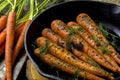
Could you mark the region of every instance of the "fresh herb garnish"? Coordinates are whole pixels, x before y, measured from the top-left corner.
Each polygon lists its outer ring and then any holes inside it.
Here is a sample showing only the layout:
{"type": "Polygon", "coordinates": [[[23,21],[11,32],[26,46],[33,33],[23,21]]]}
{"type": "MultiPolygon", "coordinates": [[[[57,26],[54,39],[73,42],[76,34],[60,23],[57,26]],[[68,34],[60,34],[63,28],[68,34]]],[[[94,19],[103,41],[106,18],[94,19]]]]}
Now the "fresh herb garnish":
{"type": "Polygon", "coordinates": [[[85,70],[84,69],[84,73],[85,77],[84,75],[84,80],[86,80],[87,74],[85,70]]]}
{"type": "Polygon", "coordinates": [[[109,44],[108,43],[104,43],[104,44],[100,49],[101,52],[104,53],[108,53],[108,49],[107,51],[106,48],[109,44]]]}
{"type": "Polygon", "coordinates": [[[48,47],[49,41],[47,40],[46,39],[45,44],[42,48],[41,46],[39,47],[40,51],[40,53],[45,54],[48,50],[50,47],[49,45],[48,47]]]}
{"type": "Polygon", "coordinates": [[[96,67],[100,67],[99,68],[101,67],[94,61],[89,59],[88,62],[92,65],[96,67]]]}
{"type": "Polygon", "coordinates": [[[71,35],[75,35],[77,32],[77,31],[70,27],[71,28],[67,28],[71,35]]]}
{"type": "MultiPolygon", "coordinates": [[[[119,36],[114,34],[110,33],[111,31],[103,26],[101,22],[100,21],[98,25],[99,27],[99,28],[107,39],[108,39],[111,45],[114,46],[117,51],[120,51],[119,40],[120,40],[119,36]]],[[[106,50],[108,54],[111,52],[110,50],[106,50]]],[[[104,49],[100,49],[103,50],[104,53],[104,49]]]]}
{"type": "Polygon", "coordinates": [[[79,76],[80,69],[78,67],[74,69],[76,70],[75,71],[74,80],[78,80],[79,76]]]}
{"type": "Polygon", "coordinates": [[[56,73],[58,77],[60,76],[58,71],[56,69],[56,73]]]}
{"type": "Polygon", "coordinates": [[[100,30],[101,30],[103,34],[107,37],[110,35],[110,36],[118,38],[118,36],[110,33],[108,29],[103,27],[102,23],[98,23],[100,24],[98,25],[100,30]]]}
{"type": "Polygon", "coordinates": [[[96,43],[97,46],[100,46],[100,44],[98,40],[95,36],[92,36],[92,38],[96,43]]]}

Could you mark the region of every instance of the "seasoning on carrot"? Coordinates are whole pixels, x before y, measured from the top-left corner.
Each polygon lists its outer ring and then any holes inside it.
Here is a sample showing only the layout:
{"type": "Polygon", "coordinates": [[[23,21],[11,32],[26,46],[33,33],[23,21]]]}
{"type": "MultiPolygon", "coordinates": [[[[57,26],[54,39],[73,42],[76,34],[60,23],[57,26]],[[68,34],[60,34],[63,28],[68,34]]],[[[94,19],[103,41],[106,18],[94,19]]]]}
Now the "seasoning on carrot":
{"type": "Polygon", "coordinates": [[[0,17],[0,33],[6,26],[7,20],[7,16],[5,15],[4,15],[0,17]]]}
{"type": "Polygon", "coordinates": [[[63,60],[68,63],[77,67],[81,69],[83,69],[87,71],[96,75],[107,77],[111,77],[109,76],[113,74],[109,73],[102,69],[97,67],[95,67],[91,65],[80,60],[67,50],[66,49],[61,47],[54,43],[53,43],[48,39],[44,37],[40,37],[38,39],[37,37],[37,42],[38,48],[40,46],[42,47],[38,49],[40,49],[42,53],[46,53],[48,51],[53,55],[62,60],[63,60]]]}
{"type": "Polygon", "coordinates": [[[78,68],[71,65],[59,59],[52,55],[48,52],[47,52],[44,54],[40,53],[40,49],[38,48],[34,50],[34,54],[38,56],[41,60],[51,66],[55,66],[54,67],[59,69],[70,74],[78,75],[82,78],[88,79],[91,80],[95,79],[96,80],[104,80],[104,79],[94,75],[86,71],[81,69],[78,69],[78,68]],[[86,72],[86,74],[84,73],[86,72]],[[86,75],[86,77],[84,76],[86,75]]]}
{"type": "Polygon", "coordinates": [[[106,49],[111,52],[110,53],[110,54],[115,61],[119,64],[120,64],[120,56],[118,52],[110,45],[108,41],[99,29],[95,22],[86,14],[84,13],[82,13],[77,16],[76,21],[88,31],[91,35],[96,36],[98,40],[103,47],[104,44],[108,44],[108,46],[106,46],[106,49]]]}
{"type": "Polygon", "coordinates": [[[75,33],[66,28],[66,25],[63,21],[59,20],[53,20],[52,24],[51,22],[51,27],[53,31],[54,31],[62,37],[65,38],[71,38],[74,45],[74,47],[75,47],[79,50],[81,50],[81,45],[83,45],[82,51],[83,51],[89,55],[89,57],[90,57],[95,61],[102,66],[103,66],[108,69],[112,70],[114,72],[118,71],[117,70],[117,69],[113,67],[115,66],[110,65],[112,64],[108,62],[103,55],[104,54],[101,54],[96,50],[89,45],[83,38],[76,34],[73,34],[75,33]]]}
{"type": "Polygon", "coordinates": [[[116,72],[120,73],[120,68],[113,58],[109,55],[109,52],[103,52],[105,53],[101,52],[101,48],[103,47],[105,49],[107,47],[101,46],[99,42],[94,40],[91,34],[88,33],[87,30],[86,30],[77,23],[72,21],[70,21],[69,23],[68,21],[67,27],[72,29],[77,32],[75,33],[77,34],[78,33],[81,37],[87,41],[91,46],[97,50],[102,54],[103,54],[103,55],[106,59],[106,60],[110,61],[108,62],[112,64],[112,66],[114,66],[118,71],[116,72]]]}
{"type": "Polygon", "coordinates": [[[42,30],[42,36],[46,37],[52,41],[53,42],[61,46],[62,47],[63,47],[73,52],[74,55],[83,61],[84,61],[94,66],[99,67],[100,67],[97,63],[86,54],[83,52],[79,51],[73,47],[72,48],[72,44],[71,43],[67,43],[65,39],[62,38],[50,29],[48,28],[46,28],[42,30]]]}

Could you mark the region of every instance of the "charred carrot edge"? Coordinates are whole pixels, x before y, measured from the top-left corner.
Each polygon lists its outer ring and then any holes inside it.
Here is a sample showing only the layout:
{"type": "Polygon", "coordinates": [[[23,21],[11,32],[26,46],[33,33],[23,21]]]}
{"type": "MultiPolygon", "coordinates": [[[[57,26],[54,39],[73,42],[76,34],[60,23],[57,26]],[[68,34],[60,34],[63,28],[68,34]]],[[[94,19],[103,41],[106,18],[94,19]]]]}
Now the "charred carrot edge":
{"type": "Polygon", "coordinates": [[[108,77],[112,74],[110,73],[109,73],[102,69],[97,67],[92,66],[89,64],[82,61],[77,58],[71,53],[64,48],[61,47],[54,43],[53,43],[48,39],[44,37],[40,37],[38,38],[37,39],[37,43],[38,47],[41,46],[41,47],[46,49],[45,46],[47,46],[48,51],[53,55],[60,59],[65,61],[66,62],[79,68],[87,71],[96,75],[107,77],[108,77]]]}
{"type": "Polygon", "coordinates": [[[70,36],[71,36],[70,39],[71,38],[73,43],[78,46],[79,45],[83,45],[83,46],[82,50],[90,56],[88,57],[90,57],[94,60],[99,64],[103,66],[108,69],[113,70],[111,71],[115,72],[118,70],[112,66],[105,58],[103,55],[104,54],[101,54],[96,50],[89,45],[83,38],[76,34],[72,34],[74,33],[70,34],[72,33],[66,28],[66,25],[63,21],[59,20],[53,20],[51,24],[51,26],[52,30],[58,34],[62,37],[64,38],[68,38],[70,36]]]}
{"type": "MultiPolygon", "coordinates": [[[[61,46],[61,47],[63,47],[69,50],[69,48],[68,47],[70,47],[70,45],[67,45],[66,41],[65,41],[65,39],[62,38],[50,29],[48,28],[46,28],[42,30],[42,36],[46,37],[49,39],[53,42],[61,46]],[[67,47],[67,46],[69,46],[67,47]]],[[[101,67],[93,60],[87,54],[83,53],[83,52],[79,51],[76,49],[75,48],[71,48],[72,51],[73,51],[73,53],[75,56],[82,60],[82,61],[84,61],[94,66],[96,66],[96,67],[101,67]]]]}
{"type": "Polygon", "coordinates": [[[102,53],[100,49],[101,48],[103,47],[101,45],[97,45],[101,43],[95,41],[92,37],[93,36],[86,31],[88,30],[86,30],[77,23],[73,21],[71,21],[67,23],[67,27],[70,28],[71,28],[77,32],[75,33],[77,33],[82,37],[93,47],[101,53],[103,54],[103,55],[106,59],[107,60],[113,65],[111,66],[114,66],[118,71],[116,72],[120,73],[120,68],[114,59],[109,55],[105,53],[102,53]]]}
{"type": "MultiPolygon", "coordinates": [[[[78,15],[76,19],[77,22],[82,26],[92,35],[97,36],[97,38],[102,46],[105,44],[103,43],[110,43],[108,41],[102,33],[98,28],[98,27],[94,21],[86,14],[84,13],[82,13],[78,15]]],[[[117,63],[120,64],[120,56],[118,52],[109,44],[107,47],[107,48],[111,53],[110,54],[117,63]],[[111,47],[111,48],[110,49],[110,47],[111,47]]]]}
{"type": "Polygon", "coordinates": [[[44,54],[40,53],[40,49],[38,48],[34,50],[34,54],[38,56],[41,60],[51,66],[55,66],[54,67],[59,69],[70,74],[75,74],[73,75],[77,74],[76,75],[78,74],[81,78],[83,78],[91,80],[93,79],[98,80],[104,80],[104,79],[99,77],[87,72],[88,71],[81,70],[63,61],[55,57],[49,53],[47,52],[44,54]]]}
{"type": "Polygon", "coordinates": [[[4,15],[0,17],[0,33],[6,26],[7,20],[7,16],[5,15],[4,15]]]}
{"type": "Polygon", "coordinates": [[[11,11],[8,15],[7,23],[7,27],[6,32],[7,32],[6,39],[5,52],[5,58],[6,68],[7,76],[7,80],[12,80],[12,58],[13,50],[14,40],[15,26],[16,22],[15,24],[16,20],[16,13],[12,11],[12,13],[11,11]]]}

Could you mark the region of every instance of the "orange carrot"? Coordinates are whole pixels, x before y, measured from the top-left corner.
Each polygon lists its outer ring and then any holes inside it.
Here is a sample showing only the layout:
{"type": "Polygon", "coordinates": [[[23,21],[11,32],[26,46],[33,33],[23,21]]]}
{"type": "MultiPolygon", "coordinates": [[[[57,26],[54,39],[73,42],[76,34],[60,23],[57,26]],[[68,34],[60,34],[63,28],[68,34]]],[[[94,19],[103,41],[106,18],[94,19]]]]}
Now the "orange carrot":
{"type": "MultiPolygon", "coordinates": [[[[86,30],[77,23],[72,21],[70,21],[69,23],[68,21],[67,27],[75,31],[77,32],[75,33],[78,33],[82,38],[83,36],[83,40],[84,38],[91,46],[97,50],[102,54],[103,54],[103,55],[112,65],[113,66],[118,70],[118,73],[120,73],[120,68],[116,62],[108,53],[108,52],[103,53],[103,51],[102,53],[100,49],[104,46],[101,46],[99,42],[94,39],[91,34],[88,33],[87,30],[86,30]]],[[[95,38],[96,38],[96,37],[95,36],[95,38]]]]}
{"type": "Polygon", "coordinates": [[[97,25],[91,18],[91,17],[84,13],[82,13],[78,15],[76,19],[77,22],[88,31],[91,35],[96,36],[96,37],[102,46],[105,46],[103,45],[107,44],[109,45],[105,48],[110,51],[110,54],[115,61],[119,64],[120,64],[120,54],[114,49],[115,48],[111,46],[108,41],[99,29],[97,25]]]}
{"type": "Polygon", "coordinates": [[[86,61],[85,62],[97,67],[100,67],[97,63],[86,54],[84,52],[80,51],[79,51],[73,47],[72,48],[72,44],[71,43],[67,43],[67,41],[55,33],[55,32],[48,28],[46,28],[42,30],[42,36],[46,37],[52,41],[53,42],[61,46],[62,47],[63,47],[69,50],[71,49],[71,50],[75,56],[82,60],[82,61],[86,61]]]}
{"type": "Polygon", "coordinates": [[[7,17],[8,16],[4,15],[0,17],[0,32],[5,28],[7,21],[7,17]]]}
{"type": "Polygon", "coordinates": [[[7,73],[6,72],[7,76],[7,80],[12,80],[12,56],[13,52],[14,40],[15,27],[16,21],[16,13],[13,11],[11,11],[8,15],[7,23],[6,34],[7,32],[6,38],[5,51],[5,59],[6,67],[6,71],[7,73]]]}
{"type": "Polygon", "coordinates": [[[0,45],[1,45],[5,42],[6,38],[6,27],[0,34],[0,45]]]}
{"type": "Polygon", "coordinates": [[[20,23],[15,30],[15,37],[14,41],[15,39],[15,45],[20,35],[21,34],[25,24],[25,22],[21,23],[20,23]]]}
{"type": "Polygon", "coordinates": [[[75,46],[76,48],[77,46],[77,49],[81,50],[88,54],[89,56],[90,57],[94,60],[99,64],[102,66],[103,66],[108,69],[112,70],[114,72],[118,71],[117,70],[114,66],[110,65],[112,64],[108,62],[103,55],[103,54],[100,53],[92,47],[80,36],[76,34],[72,31],[71,31],[67,28],[65,23],[63,21],[59,20],[55,20],[51,23],[51,27],[53,31],[54,31],[62,37],[65,38],[71,38],[72,41],[75,46]],[[84,47],[81,47],[82,46],[84,47]]]}
{"type": "Polygon", "coordinates": [[[27,22],[23,25],[23,29],[21,34],[20,35],[18,40],[15,46],[13,53],[12,63],[14,64],[16,58],[22,48],[23,48],[24,44],[24,38],[25,32],[27,28],[31,21],[32,20],[27,20],[27,22]]]}
{"type": "MultiPolygon", "coordinates": [[[[20,23],[18,27],[16,28],[15,33],[15,44],[17,42],[18,38],[20,35],[24,27],[25,23],[20,23]]],[[[6,73],[5,71],[3,80],[6,80],[6,75],[7,77],[6,73]]],[[[3,52],[2,55],[4,52],[3,48],[1,52],[3,52]]],[[[12,67],[14,65],[13,61],[12,63],[12,67]]],[[[5,49],[5,46],[4,47],[5,49]]]]}
{"type": "Polygon", "coordinates": [[[40,53],[40,49],[38,48],[34,50],[34,54],[38,56],[41,60],[51,66],[55,66],[54,67],[59,69],[70,74],[74,74],[75,75],[76,74],[80,76],[80,77],[86,79],[91,80],[95,79],[93,80],[104,80],[104,79],[94,75],[86,71],[81,69],[78,69],[78,68],[71,65],[65,62],[64,61],[59,59],[52,55],[48,52],[47,52],[44,54],[40,53]],[[86,74],[84,73],[86,72],[86,74]]]}
{"type": "Polygon", "coordinates": [[[76,57],[74,55],[64,48],[61,47],[54,43],[53,43],[48,39],[44,37],[41,37],[37,38],[37,42],[38,48],[40,46],[43,48],[41,49],[44,54],[44,49],[48,49],[48,50],[51,54],[64,61],[81,69],[83,69],[87,71],[96,75],[107,77],[109,77],[111,74],[100,68],[96,67],[93,66],[83,61],[82,61],[76,57]]]}
{"type": "MultiPolygon", "coordinates": [[[[15,40],[16,42],[23,28],[23,26],[21,26],[25,23],[22,23],[16,28],[15,33],[15,37],[16,35],[15,40]]],[[[6,27],[0,34],[0,45],[1,45],[5,42],[6,38],[6,27]]]]}

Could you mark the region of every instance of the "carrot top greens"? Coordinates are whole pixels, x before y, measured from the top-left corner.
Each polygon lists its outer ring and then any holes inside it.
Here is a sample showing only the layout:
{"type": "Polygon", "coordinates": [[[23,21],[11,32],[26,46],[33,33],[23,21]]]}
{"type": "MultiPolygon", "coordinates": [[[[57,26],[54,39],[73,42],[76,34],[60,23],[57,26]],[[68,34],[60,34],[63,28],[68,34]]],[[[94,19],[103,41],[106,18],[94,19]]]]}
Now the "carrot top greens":
{"type": "MultiPolygon", "coordinates": [[[[120,52],[120,45],[119,47],[120,41],[119,43],[120,37],[117,35],[113,33],[115,32],[111,32],[107,27],[106,29],[100,21],[98,24],[98,26],[99,28],[107,39],[109,40],[109,44],[110,44],[115,47],[116,50],[120,52]]],[[[106,44],[105,44],[101,50],[104,52],[105,50],[103,48],[106,47],[106,44]]],[[[108,50],[106,50],[109,55],[110,51],[108,50]]]]}

